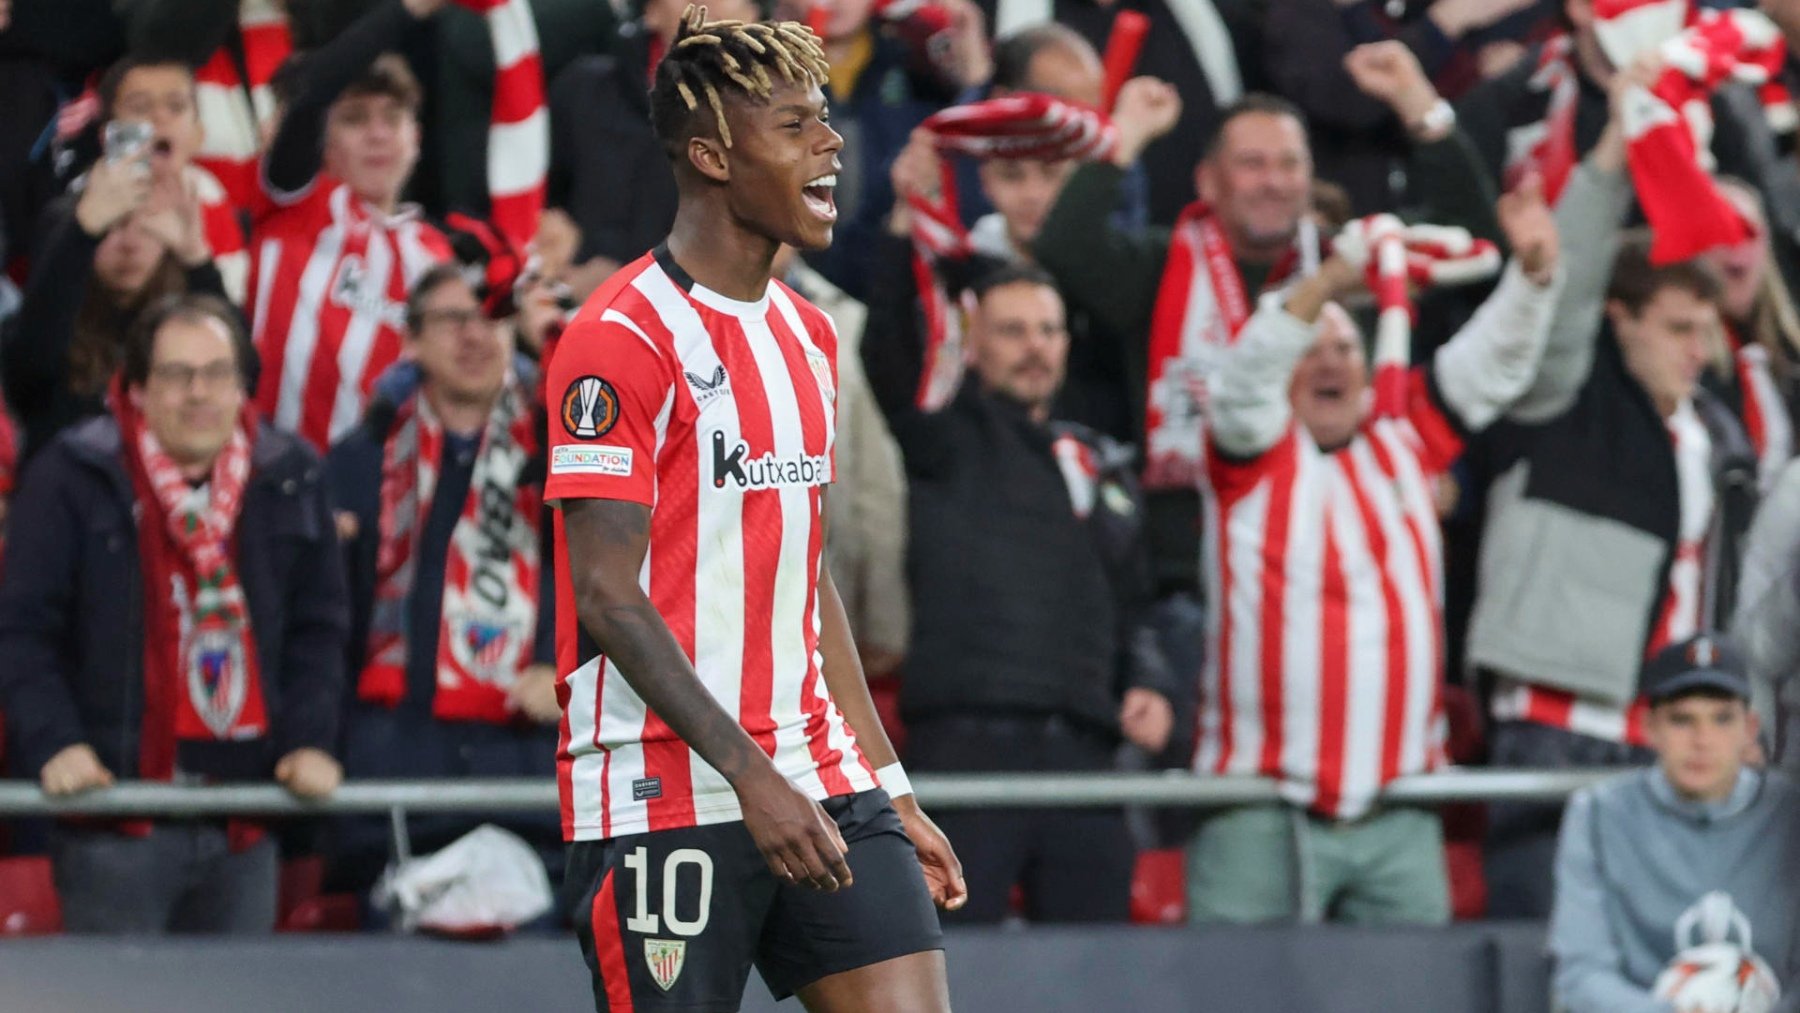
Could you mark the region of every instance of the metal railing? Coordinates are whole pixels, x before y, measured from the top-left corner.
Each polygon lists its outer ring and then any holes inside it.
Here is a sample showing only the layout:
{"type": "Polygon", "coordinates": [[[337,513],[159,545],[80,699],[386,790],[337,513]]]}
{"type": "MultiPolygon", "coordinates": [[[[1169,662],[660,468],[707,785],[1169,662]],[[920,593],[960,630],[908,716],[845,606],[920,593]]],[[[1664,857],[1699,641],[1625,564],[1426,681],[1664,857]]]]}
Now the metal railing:
{"type": "MultiPolygon", "coordinates": [[[[382,813],[398,818],[409,812],[547,812],[558,806],[556,783],[547,779],[494,779],[490,780],[355,780],[344,783],[329,799],[302,801],[272,783],[193,786],[134,781],[69,797],[49,798],[32,782],[0,782],[0,818],[36,816],[287,817],[382,813]]],[[[1214,808],[1281,801],[1278,782],[1255,777],[1198,777],[1178,771],[1152,773],[919,775],[912,780],[922,804],[934,810],[1009,806],[1074,807],[1152,806],[1188,808],[1214,808]]],[[[1414,805],[1491,801],[1559,801],[1578,788],[1621,774],[1621,769],[1521,770],[1450,768],[1436,773],[1400,778],[1381,795],[1384,803],[1414,805]]]]}

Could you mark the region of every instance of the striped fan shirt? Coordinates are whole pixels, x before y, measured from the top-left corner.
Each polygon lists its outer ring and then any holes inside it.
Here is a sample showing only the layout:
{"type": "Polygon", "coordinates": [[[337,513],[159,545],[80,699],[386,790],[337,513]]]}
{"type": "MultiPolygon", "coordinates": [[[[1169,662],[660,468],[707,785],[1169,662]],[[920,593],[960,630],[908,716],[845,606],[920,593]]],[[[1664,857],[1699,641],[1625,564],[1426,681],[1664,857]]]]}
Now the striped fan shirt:
{"type": "Polygon", "coordinates": [[[409,207],[387,216],[356,197],[348,186],[321,174],[304,194],[259,222],[252,236],[250,298],[253,337],[262,360],[257,405],[275,425],[297,433],[322,450],[359,422],[373,381],[401,354],[405,330],[405,304],[411,283],[431,266],[453,257],[447,239],[409,207]]]}
{"type": "MultiPolygon", "coordinates": [[[[1701,633],[1705,611],[1705,549],[1714,509],[1710,436],[1691,403],[1686,401],[1666,423],[1674,446],[1680,499],[1680,540],[1669,570],[1669,581],[1645,654],[1646,660],[1670,645],[1701,633]]],[[[1622,706],[1576,696],[1569,691],[1503,678],[1496,685],[1490,708],[1495,720],[1518,720],[1541,724],[1600,739],[1649,748],[1645,725],[1649,705],[1642,697],[1622,706]]]]}
{"type": "MultiPolygon", "coordinates": [[[[778,282],[755,304],[732,300],[694,283],[661,248],[621,270],[591,298],[562,336],[549,370],[550,458],[546,500],[598,498],[637,502],[652,508],[649,548],[639,580],[709,692],[765,750],[782,773],[816,800],[871,789],[877,781],[822,679],[817,606],[823,535],[822,496],[833,476],[837,335],[827,316],[778,282]]],[[[558,767],[565,838],[579,840],[739,820],[742,814],[730,785],[651,711],[580,626],[575,610],[561,513],[557,515],[557,652],[564,706],[558,767]]]]}
{"type": "Polygon", "coordinates": [[[1461,452],[1461,439],[1416,370],[1407,417],[1369,419],[1348,446],[1328,454],[1294,421],[1273,448],[1244,462],[1207,447],[1203,490],[1204,572],[1213,608],[1201,688],[1194,771],[1202,773],[1277,777],[1288,800],[1331,817],[1353,818],[1365,812],[1382,786],[1395,778],[1441,764],[1444,729],[1440,698],[1442,654],[1440,535],[1431,482],[1461,452]]]}

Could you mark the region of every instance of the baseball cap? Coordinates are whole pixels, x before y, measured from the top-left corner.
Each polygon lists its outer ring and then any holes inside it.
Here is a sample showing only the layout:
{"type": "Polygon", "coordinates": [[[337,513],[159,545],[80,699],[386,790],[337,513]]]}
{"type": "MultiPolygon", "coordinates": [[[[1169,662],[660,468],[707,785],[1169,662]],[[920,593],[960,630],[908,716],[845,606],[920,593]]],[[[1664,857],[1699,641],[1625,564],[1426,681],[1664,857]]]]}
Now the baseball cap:
{"type": "Polygon", "coordinates": [[[1711,634],[1703,634],[1664,648],[1645,665],[1642,681],[1643,693],[1653,705],[1678,695],[1698,689],[1708,689],[1726,693],[1748,701],[1752,697],[1745,661],[1726,638],[1711,634]]]}

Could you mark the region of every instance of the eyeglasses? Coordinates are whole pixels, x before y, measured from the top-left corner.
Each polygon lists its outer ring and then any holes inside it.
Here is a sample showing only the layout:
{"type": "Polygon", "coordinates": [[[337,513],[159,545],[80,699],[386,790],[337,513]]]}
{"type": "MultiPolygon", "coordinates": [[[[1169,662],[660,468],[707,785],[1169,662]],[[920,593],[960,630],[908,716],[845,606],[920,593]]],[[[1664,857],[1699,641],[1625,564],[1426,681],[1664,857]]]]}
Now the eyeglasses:
{"type": "Polygon", "coordinates": [[[487,326],[490,322],[480,308],[456,308],[452,309],[430,309],[422,311],[419,316],[420,330],[442,326],[446,326],[460,329],[471,325],[487,326]]]}
{"type": "Polygon", "coordinates": [[[203,388],[216,389],[241,380],[236,362],[226,360],[218,360],[203,366],[197,367],[184,363],[163,363],[152,366],[149,372],[149,379],[152,385],[167,389],[186,390],[191,388],[196,378],[202,381],[203,388]]]}

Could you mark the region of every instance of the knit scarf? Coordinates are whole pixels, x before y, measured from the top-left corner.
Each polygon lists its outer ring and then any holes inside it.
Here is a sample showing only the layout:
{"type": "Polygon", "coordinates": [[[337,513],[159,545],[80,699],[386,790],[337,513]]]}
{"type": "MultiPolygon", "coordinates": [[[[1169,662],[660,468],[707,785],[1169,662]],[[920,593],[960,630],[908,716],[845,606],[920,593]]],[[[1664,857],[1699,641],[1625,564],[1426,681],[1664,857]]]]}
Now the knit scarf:
{"type": "Polygon", "coordinates": [[[546,107],[544,73],[539,52],[539,42],[529,0],[455,0],[458,4],[484,17],[493,46],[496,66],[487,150],[487,174],[491,221],[518,249],[524,249],[536,234],[539,215],[544,205],[549,154],[549,121],[546,107]]]}
{"type": "MultiPolygon", "coordinates": [[[[1196,201],[1178,216],[1151,321],[1146,407],[1146,490],[1192,489],[1200,477],[1206,385],[1221,352],[1232,344],[1252,313],[1256,294],[1248,292],[1221,227],[1204,204],[1196,201]]],[[[1322,251],[1317,231],[1310,219],[1302,219],[1296,241],[1273,268],[1264,286],[1276,288],[1297,273],[1310,276],[1318,267],[1322,251]]]]}
{"type": "Polygon", "coordinates": [[[1688,28],[1659,46],[1667,65],[1651,89],[1634,88],[1627,94],[1622,113],[1629,165],[1637,194],[1653,233],[1651,261],[1660,265],[1685,260],[1713,247],[1741,242],[1750,236],[1749,226],[1716,186],[1709,147],[1712,130],[1710,96],[1725,84],[1735,82],[1764,85],[1776,82],[1786,59],[1781,33],[1767,17],[1753,11],[1735,10],[1726,12],[1699,12],[1688,28]]]}
{"type": "MultiPolygon", "coordinates": [[[[440,614],[433,716],[445,720],[508,722],[507,691],[534,654],[539,603],[541,490],[521,482],[538,449],[529,383],[508,381],[491,412],[473,468],[470,489],[450,540],[440,614]]],[[[409,605],[415,583],[418,542],[430,513],[445,441],[442,427],[424,396],[415,394],[400,406],[384,447],[381,483],[377,582],[365,664],[358,683],[359,700],[392,708],[406,697],[409,605]]]]}
{"type": "Polygon", "coordinates": [[[1535,119],[1511,126],[1507,129],[1502,184],[1503,191],[1512,191],[1528,173],[1534,171],[1541,177],[1546,200],[1554,204],[1564,189],[1578,159],[1575,131],[1580,85],[1579,71],[1575,65],[1573,40],[1568,34],[1560,34],[1545,42],[1539,54],[1536,67],[1528,80],[1528,88],[1542,99],[1542,110],[1535,119]]]}
{"type": "Polygon", "coordinates": [[[145,604],[144,657],[145,688],[138,774],[145,779],[168,780],[173,774],[177,741],[241,741],[266,735],[268,722],[249,611],[234,568],[232,543],[249,476],[255,416],[249,407],[214,463],[207,483],[193,488],[144,422],[131,393],[115,390],[115,408],[120,426],[124,459],[140,509],[138,538],[145,604]]]}
{"type": "MultiPolygon", "coordinates": [[[[1090,108],[1040,93],[1018,93],[948,108],[928,117],[921,126],[933,135],[939,154],[955,154],[981,159],[1000,158],[1056,160],[1105,158],[1117,141],[1117,130],[1106,115],[1090,108]]],[[[936,266],[941,260],[967,258],[973,251],[970,238],[961,223],[953,163],[940,159],[940,197],[934,200],[908,195],[914,253],[912,268],[926,330],[924,364],[914,404],[925,411],[936,411],[953,399],[963,377],[962,308],[943,282],[936,266]]]]}
{"type": "Polygon", "coordinates": [[[206,134],[195,162],[215,176],[226,194],[228,205],[239,208],[255,207],[259,199],[258,166],[263,137],[262,125],[271,121],[276,107],[269,81],[294,49],[286,12],[272,0],[243,0],[236,25],[242,44],[242,70],[229,45],[219,47],[195,73],[196,99],[206,134]]]}

